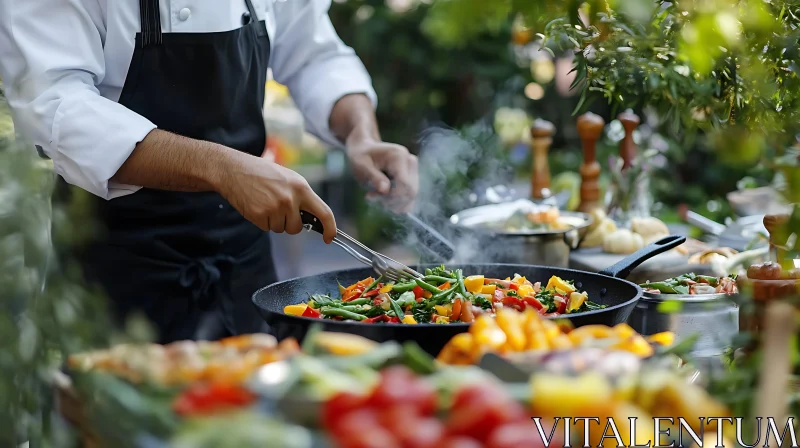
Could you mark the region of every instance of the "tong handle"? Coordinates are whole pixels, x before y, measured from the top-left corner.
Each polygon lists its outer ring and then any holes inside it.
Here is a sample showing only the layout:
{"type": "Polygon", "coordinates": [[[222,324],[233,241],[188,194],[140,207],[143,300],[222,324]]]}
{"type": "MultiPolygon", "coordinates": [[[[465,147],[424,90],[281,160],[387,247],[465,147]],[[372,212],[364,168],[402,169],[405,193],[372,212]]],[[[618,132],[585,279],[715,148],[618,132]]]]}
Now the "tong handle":
{"type": "Polygon", "coordinates": [[[312,230],[320,234],[324,234],[324,228],[320,220],[314,215],[306,211],[301,210],[300,213],[302,222],[305,228],[309,230],[312,230]]]}

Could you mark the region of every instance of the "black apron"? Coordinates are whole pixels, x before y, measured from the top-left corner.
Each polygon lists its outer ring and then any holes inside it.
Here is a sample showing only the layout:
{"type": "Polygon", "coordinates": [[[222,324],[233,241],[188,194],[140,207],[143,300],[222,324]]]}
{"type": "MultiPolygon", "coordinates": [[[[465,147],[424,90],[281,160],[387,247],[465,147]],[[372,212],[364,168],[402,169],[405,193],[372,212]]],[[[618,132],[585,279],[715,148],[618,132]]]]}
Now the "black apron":
{"type": "MultiPolygon", "coordinates": [[[[246,220],[220,195],[212,192],[192,193],[146,189],[108,201],[93,196],[97,216],[105,226],[105,233],[82,250],[79,257],[87,280],[99,283],[111,298],[117,317],[122,319],[136,311],[142,312],[158,327],[160,343],[184,339],[207,339],[266,330],[266,326],[251,301],[251,295],[259,288],[276,281],[268,234],[246,220]],[[215,317],[222,328],[216,333],[199,334],[200,322],[215,317]]],[[[265,23],[258,20],[251,0],[245,0],[248,12],[243,15],[241,28],[226,32],[204,33],[162,33],[158,0],[140,0],[142,32],[135,36],[136,46],[119,103],[150,120],[160,129],[195,139],[215,142],[259,157],[265,149],[266,133],[262,112],[270,47],[265,23]]]]}

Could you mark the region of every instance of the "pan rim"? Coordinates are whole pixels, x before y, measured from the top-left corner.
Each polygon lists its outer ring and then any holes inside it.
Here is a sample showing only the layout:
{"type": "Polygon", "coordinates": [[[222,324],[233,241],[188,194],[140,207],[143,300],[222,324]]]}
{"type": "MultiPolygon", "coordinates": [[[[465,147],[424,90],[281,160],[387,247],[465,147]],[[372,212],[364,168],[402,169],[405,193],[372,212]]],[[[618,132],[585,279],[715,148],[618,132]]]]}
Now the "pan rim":
{"type": "MultiPolygon", "coordinates": [[[[636,290],[636,295],[632,298],[621,303],[606,308],[579,313],[543,317],[550,320],[565,319],[572,317],[579,317],[588,316],[623,308],[639,301],[643,295],[643,289],[638,285],[626,279],[592,272],[568,268],[561,268],[549,266],[506,263],[457,263],[454,265],[462,265],[495,267],[512,266],[516,267],[523,266],[530,268],[553,269],[561,271],[578,273],[583,275],[587,274],[615,280],[628,284],[636,290]]],[[[373,323],[367,324],[356,321],[340,321],[299,316],[295,316],[262,308],[256,302],[256,296],[262,291],[275,286],[311,277],[314,276],[298,276],[271,284],[258,289],[251,297],[251,301],[259,310],[279,313],[286,317],[311,322],[323,322],[327,325],[345,326],[352,325],[382,326],[401,327],[405,326],[414,327],[431,327],[468,328],[472,323],[439,324],[431,323],[414,324],[380,323],[373,323]]],[[[367,268],[352,268],[343,270],[323,272],[315,275],[329,274],[334,272],[341,273],[362,270],[367,268]]],[[[435,267],[440,265],[434,264],[411,266],[417,268],[435,267]]]]}

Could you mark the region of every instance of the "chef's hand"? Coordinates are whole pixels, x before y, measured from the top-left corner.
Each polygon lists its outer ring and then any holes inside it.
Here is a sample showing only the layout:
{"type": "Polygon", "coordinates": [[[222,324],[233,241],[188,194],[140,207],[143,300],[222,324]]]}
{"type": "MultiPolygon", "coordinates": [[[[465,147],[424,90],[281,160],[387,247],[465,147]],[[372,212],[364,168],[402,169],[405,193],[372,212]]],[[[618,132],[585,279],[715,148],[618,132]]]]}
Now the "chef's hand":
{"type": "Polygon", "coordinates": [[[220,193],[247,219],[266,231],[281,233],[298,234],[303,228],[300,213],[301,209],[318,217],[324,228],[324,242],[331,243],[336,234],[336,224],[333,214],[328,206],[311,188],[306,180],[296,172],[263,158],[258,158],[240,153],[230,168],[226,170],[226,176],[219,189],[220,193]]]}
{"type": "Polygon", "coordinates": [[[346,143],[347,155],[356,178],[363,184],[370,186],[372,190],[367,197],[371,199],[378,198],[385,202],[388,207],[399,213],[404,213],[412,210],[419,186],[417,157],[409,152],[406,148],[400,145],[385,142],[368,137],[362,138],[350,138],[346,143]]]}

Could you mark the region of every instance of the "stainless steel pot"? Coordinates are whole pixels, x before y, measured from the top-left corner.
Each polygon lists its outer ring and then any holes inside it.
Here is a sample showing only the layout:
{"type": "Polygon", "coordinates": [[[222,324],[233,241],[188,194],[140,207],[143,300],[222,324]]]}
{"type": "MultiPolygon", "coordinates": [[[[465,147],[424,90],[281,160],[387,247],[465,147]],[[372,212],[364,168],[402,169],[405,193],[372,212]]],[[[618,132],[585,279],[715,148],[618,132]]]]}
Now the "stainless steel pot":
{"type": "MultiPolygon", "coordinates": [[[[649,335],[666,331],[674,332],[678,341],[697,334],[698,338],[693,351],[696,357],[713,357],[723,354],[739,331],[739,309],[730,296],[723,294],[684,295],[680,294],[655,294],[645,292],[630,315],[628,322],[636,331],[644,335],[649,335]],[[674,302],[674,312],[666,312],[661,310],[664,302],[674,302]]],[[[672,303],[663,306],[672,309],[672,303]]]]}
{"type": "Polygon", "coordinates": [[[584,213],[560,211],[560,216],[570,221],[570,229],[541,231],[530,230],[516,231],[498,231],[493,226],[507,221],[512,215],[525,207],[529,207],[532,203],[526,200],[505,203],[486,205],[468,209],[452,215],[450,221],[459,231],[459,236],[452,241],[456,248],[456,261],[462,263],[474,262],[479,258],[481,262],[540,265],[564,268],[568,267],[570,250],[577,248],[593,220],[590,215],[584,213]]]}

